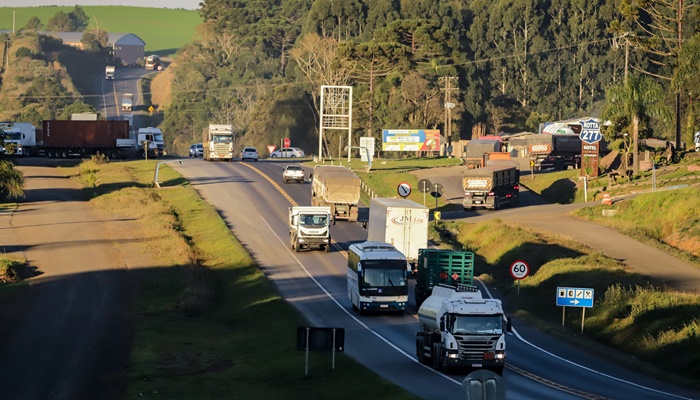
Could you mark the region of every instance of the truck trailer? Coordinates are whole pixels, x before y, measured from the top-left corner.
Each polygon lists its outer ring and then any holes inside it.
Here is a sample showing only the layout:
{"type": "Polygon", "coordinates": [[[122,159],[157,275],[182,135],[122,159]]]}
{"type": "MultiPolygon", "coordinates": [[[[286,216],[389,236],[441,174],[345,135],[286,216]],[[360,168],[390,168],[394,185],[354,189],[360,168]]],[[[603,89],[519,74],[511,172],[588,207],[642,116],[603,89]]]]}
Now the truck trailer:
{"type": "Polygon", "coordinates": [[[504,205],[517,206],[519,194],[519,169],[513,166],[503,165],[493,165],[480,168],[467,170],[463,172],[462,181],[465,196],[463,202],[464,210],[472,210],[478,206],[493,210],[498,210],[504,205]]]}
{"type": "Polygon", "coordinates": [[[428,247],[428,235],[429,213],[428,207],[407,199],[399,198],[371,198],[370,205],[368,227],[368,240],[388,243],[394,246],[405,255],[409,263],[413,265],[415,271],[420,249],[428,247]]]}
{"type": "Polygon", "coordinates": [[[453,250],[424,248],[426,249],[419,249],[417,268],[415,290],[415,296],[416,306],[419,307],[423,302],[432,292],[434,286],[440,284],[455,285],[459,284],[468,285],[473,285],[474,269],[474,253],[472,252],[453,250]]]}
{"type": "Polygon", "coordinates": [[[289,235],[291,248],[298,252],[303,248],[316,248],[325,250],[325,252],[330,252],[331,242],[330,228],[331,216],[331,211],[329,207],[297,206],[295,207],[289,207],[289,235]]]}
{"type": "Polygon", "coordinates": [[[416,349],[418,361],[422,364],[430,364],[436,370],[445,371],[452,368],[489,369],[501,375],[506,361],[506,333],[511,331],[511,319],[505,316],[500,299],[483,298],[477,287],[466,285],[457,285],[453,286],[440,284],[434,287],[431,295],[423,302],[418,311],[420,331],[416,333],[416,349]]]}
{"type": "Polygon", "coordinates": [[[208,128],[204,128],[202,135],[203,151],[204,149],[203,158],[206,161],[220,160],[227,161],[231,161],[233,158],[233,125],[227,124],[210,124],[208,128]]]}
{"type": "Polygon", "coordinates": [[[313,171],[311,204],[314,206],[327,206],[331,207],[331,212],[334,218],[347,220],[353,222],[358,221],[358,205],[360,198],[360,178],[351,170],[342,166],[320,165],[316,165],[313,171]]]}
{"type": "Polygon", "coordinates": [[[134,157],[137,153],[134,139],[129,136],[129,125],[128,121],[114,120],[84,121],[62,120],[44,120],[43,125],[43,135],[41,145],[37,139],[37,151],[51,158],[66,158],[74,156],[82,157],[94,155],[98,153],[104,154],[113,159],[134,157]]]}

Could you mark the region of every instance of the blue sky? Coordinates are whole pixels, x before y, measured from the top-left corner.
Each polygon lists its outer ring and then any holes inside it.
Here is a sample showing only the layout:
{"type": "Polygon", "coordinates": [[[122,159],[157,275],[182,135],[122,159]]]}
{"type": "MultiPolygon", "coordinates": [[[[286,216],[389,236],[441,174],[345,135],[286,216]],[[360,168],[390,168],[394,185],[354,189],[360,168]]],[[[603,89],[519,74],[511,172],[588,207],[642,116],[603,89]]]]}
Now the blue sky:
{"type": "Polygon", "coordinates": [[[84,6],[102,6],[106,5],[146,7],[155,8],[170,8],[199,9],[199,3],[203,0],[149,0],[147,1],[139,0],[52,0],[1,0],[0,7],[20,7],[43,6],[73,6],[77,5],[84,6]]]}

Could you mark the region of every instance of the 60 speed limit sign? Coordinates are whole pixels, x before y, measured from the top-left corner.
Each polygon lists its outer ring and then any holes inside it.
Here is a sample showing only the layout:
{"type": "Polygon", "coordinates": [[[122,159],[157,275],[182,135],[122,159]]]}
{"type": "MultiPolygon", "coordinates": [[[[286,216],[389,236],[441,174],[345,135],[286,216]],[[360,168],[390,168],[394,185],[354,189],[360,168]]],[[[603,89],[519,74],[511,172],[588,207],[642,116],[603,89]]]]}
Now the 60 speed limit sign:
{"type": "Polygon", "coordinates": [[[525,261],[521,260],[516,260],[511,264],[510,269],[510,274],[514,279],[519,280],[524,278],[528,276],[529,272],[529,265],[525,261]]]}

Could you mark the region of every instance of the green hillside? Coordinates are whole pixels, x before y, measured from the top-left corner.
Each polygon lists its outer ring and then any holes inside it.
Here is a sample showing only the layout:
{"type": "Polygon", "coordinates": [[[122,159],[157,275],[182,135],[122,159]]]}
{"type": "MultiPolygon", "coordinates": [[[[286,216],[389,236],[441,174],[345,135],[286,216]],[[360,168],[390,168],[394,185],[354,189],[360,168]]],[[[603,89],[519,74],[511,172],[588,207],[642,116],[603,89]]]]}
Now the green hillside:
{"type": "MultiPolygon", "coordinates": [[[[82,6],[83,10],[90,18],[90,27],[97,25],[108,32],[121,33],[132,33],[138,36],[146,42],[146,53],[154,53],[164,56],[174,55],[177,49],[192,41],[195,29],[202,21],[197,11],[178,9],[170,9],[115,6],[82,6]]],[[[45,6],[47,7],[0,7],[0,29],[13,30],[13,11],[15,11],[15,29],[21,29],[31,17],[36,16],[45,25],[54,14],[58,11],[70,12],[74,7],[45,6]]]]}

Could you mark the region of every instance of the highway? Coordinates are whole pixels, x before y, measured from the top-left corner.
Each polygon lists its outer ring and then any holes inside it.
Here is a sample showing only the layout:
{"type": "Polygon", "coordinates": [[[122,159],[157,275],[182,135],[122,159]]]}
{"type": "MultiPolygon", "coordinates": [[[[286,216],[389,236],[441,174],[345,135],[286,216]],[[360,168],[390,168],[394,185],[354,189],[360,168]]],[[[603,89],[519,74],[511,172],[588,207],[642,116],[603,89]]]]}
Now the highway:
{"type": "MultiPolygon", "coordinates": [[[[460,399],[460,385],[466,374],[445,375],[420,364],[415,360],[415,333],[418,329],[418,321],[413,311],[402,315],[380,315],[360,316],[352,310],[346,292],[346,260],[344,252],[351,243],[366,240],[366,233],[360,224],[341,221],[331,228],[335,246],[331,254],[313,250],[296,253],[290,248],[288,239],[287,210],[291,204],[310,205],[310,184],[282,183],[281,176],[285,161],[233,162],[205,162],[200,159],[189,159],[176,168],[206,200],[217,209],[233,232],[255,258],[261,269],[276,285],[283,296],[304,315],[311,326],[345,328],[346,354],[392,382],[425,399],[460,399]]],[[[513,318],[513,332],[508,338],[508,366],[502,377],[506,382],[509,399],[687,399],[700,398],[700,393],[684,390],[625,369],[596,356],[536,331],[520,320],[513,318]]],[[[491,293],[491,288],[481,286],[484,293],[491,293]]],[[[412,310],[416,308],[410,291],[412,310]]]]}

